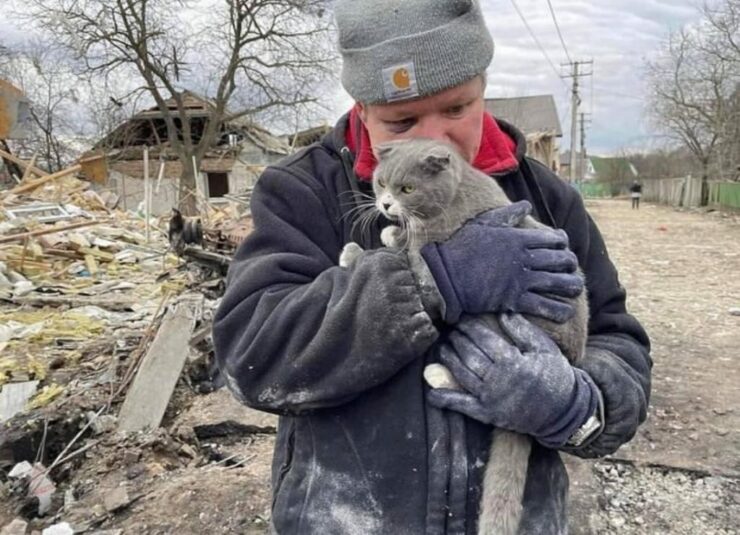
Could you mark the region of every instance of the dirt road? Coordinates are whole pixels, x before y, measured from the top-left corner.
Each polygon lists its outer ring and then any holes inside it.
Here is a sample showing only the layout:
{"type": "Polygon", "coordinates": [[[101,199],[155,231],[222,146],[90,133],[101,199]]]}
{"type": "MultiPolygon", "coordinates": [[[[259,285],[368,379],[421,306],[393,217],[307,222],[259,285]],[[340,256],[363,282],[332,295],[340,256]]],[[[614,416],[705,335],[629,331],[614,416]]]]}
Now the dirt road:
{"type": "Polygon", "coordinates": [[[722,214],[679,211],[664,206],[644,205],[639,211],[630,209],[628,200],[588,201],[587,206],[604,235],[611,257],[619,269],[621,282],[628,291],[628,309],[639,318],[649,332],[653,346],[653,388],[649,419],[633,441],[604,463],[569,462],[573,476],[574,532],[579,533],[736,533],[740,522],[740,404],[740,370],[738,350],[740,341],[740,219],[722,214]]]}

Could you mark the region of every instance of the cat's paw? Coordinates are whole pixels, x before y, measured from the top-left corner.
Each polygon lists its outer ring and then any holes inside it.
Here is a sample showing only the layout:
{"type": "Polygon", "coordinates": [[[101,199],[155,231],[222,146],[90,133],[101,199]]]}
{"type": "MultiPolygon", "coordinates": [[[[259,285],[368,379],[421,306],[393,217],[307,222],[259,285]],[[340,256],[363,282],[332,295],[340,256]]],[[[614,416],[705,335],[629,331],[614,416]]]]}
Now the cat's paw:
{"type": "Polygon", "coordinates": [[[435,364],[426,365],[423,374],[424,378],[429,386],[433,388],[443,388],[457,390],[461,390],[460,386],[448,368],[440,364],[435,364]]]}
{"type": "Polygon", "coordinates": [[[402,227],[395,225],[389,225],[382,230],[380,236],[381,241],[384,246],[391,248],[399,248],[402,243],[402,227]]]}
{"type": "Polygon", "coordinates": [[[347,268],[352,266],[361,253],[364,251],[358,244],[354,242],[350,242],[345,245],[340,255],[339,260],[339,266],[347,268]]]}

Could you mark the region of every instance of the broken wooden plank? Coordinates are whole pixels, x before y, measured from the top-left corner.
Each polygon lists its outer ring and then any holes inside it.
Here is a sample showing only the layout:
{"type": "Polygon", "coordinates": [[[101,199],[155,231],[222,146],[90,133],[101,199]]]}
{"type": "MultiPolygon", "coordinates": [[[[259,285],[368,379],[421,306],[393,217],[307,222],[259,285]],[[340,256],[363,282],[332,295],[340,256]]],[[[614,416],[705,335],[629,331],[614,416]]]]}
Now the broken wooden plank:
{"type": "Polygon", "coordinates": [[[43,250],[43,254],[47,256],[54,256],[63,258],[71,260],[84,260],[84,255],[74,251],[47,248],[43,250]]]}
{"type": "Polygon", "coordinates": [[[18,194],[33,190],[44,184],[62,177],[79,172],[83,168],[78,164],[65,169],[64,169],[52,174],[44,176],[42,178],[19,185],[8,191],[12,194],[18,194]]]}
{"type": "Polygon", "coordinates": [[[101,184],[107,184],[108,174],[107,160],[104,152],[94,152],[96,153],[91,153],[79,159],[78,162],[81,167],[81,173],[87,180],[101,184]]]}
{"type": "Polygon", "coordinates": [[[78,252],[86,256],[91,256],[103,262],[111,262],[115,261],[115,256],[114,254],[99,250],[100,249],[89,247],[79,247],[78,252]]]}
{"type": "Polygon", "coordinates": [[[200,313],[203,297],[199,295],[191,295],[186,297],[168,311],[147,353],[144,357],[124,401],[119,416],[119,429],[126,432],[133,432],[148,429],[156,429],[160,425],[171,396],[189,353],[189,341],[200,313]]]}
{"type": "Polygon", "coordinates": [[[94,298],[74,296],[25,296],[8,299],[11,303],[19,305],[25,305],[37,307],[44,307],[48,306],[52,307],[67,306],[74,308],[86,306],[93,306],[112,311],[132,311],[136,305],[141,303],[141,299],[123,298],[118,298],[114,299],[106,298],[94,298]]]}
{"type": "MultiPolygon", "coordinates": [[[[33,170],[38,154],[37,150],[30,161],[27,165],[23,174],[21,178],[22,183],[31,178],[32,173],[33,175],[33,170]]],[[[38,176],[44,176],[43,174],[38,176]]]]}
{"type": "Polygon", "coordinates": [[[20,412],[23,411],[28,401],[36,392],[39,381],[29,381],[20,383],[8,383],[3,386],[0,392],[0,423],[5,422],[20,412]]]}
{"type": "Polygon", "coordinates": [[[28,238],[61,232],[74,229],[97,225],[109,222],[109,220],[97,220],[93,221],[89,221],[58,227],[49,228],[28,232],[8,235],[0,237],[0,244],[16,241],[22,241],[28,238]]]}
{"type": "Polygon", "coordinates": [[[49,175],[49,173],[39,168],[34,166],[28,162],[22,159],[17,157],[11,153],[0,149],[0,154],[3,158],[12,162],[26,169],[30,169],[31,172],[40,177],[44,177],[49,175]]]}
{"type": "Polygon", "coordinates": [[[86,254],[84,258],[85,258],[85,263],[88,271],[91,276],[94,276],[98,274],[99,270],[97,262],[95,258],[92,254],[86,254]]]}

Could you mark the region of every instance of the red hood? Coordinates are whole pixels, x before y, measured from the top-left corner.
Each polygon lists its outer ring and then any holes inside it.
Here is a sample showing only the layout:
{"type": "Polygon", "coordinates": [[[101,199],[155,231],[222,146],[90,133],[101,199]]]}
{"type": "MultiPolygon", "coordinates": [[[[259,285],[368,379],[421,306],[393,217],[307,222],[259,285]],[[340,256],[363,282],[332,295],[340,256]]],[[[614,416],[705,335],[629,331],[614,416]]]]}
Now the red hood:
{"type": "MultiPolygon", "coordinates": [[[[473,163],[474,167],[487,174],[498,173],[511,170],[517,167],[518,163],[515,155],[516,143],[510,136],[501,130],[493,116],[486,112],[484,116],[481,143],[479,151],[473,163]]],[[[346,142],[348,147],[355,155],[354,171],[359,179],[366,181],[371,181],[373,172],[377,164],[372,148],[368,132],[360,119],[357,106],[351,109],[346,136],[346,142]]]]}

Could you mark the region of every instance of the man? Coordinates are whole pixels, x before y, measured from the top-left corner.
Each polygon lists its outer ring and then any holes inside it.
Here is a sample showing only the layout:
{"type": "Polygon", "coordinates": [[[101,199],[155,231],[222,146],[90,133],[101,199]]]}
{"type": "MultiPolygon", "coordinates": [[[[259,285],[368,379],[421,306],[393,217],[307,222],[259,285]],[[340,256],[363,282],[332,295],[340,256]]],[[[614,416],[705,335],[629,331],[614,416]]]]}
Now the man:
{"type": "Polygon", "coordinates": [[[471,534],[475,532],[480,493],[492,426],[529,434],[534,439],[523,503],[520,533],[566,533],[567,476],[559,455],[561,449],[582,457],[606,455],[631,438],[646,415],[650,385],[649,341],[640,324],[625,311],[625,295],[599,233],[575,191],[540,164],[523,156],[526,144],[521,132],[484,112],[484,74],[492,58],[493,44],[477,4],[470,0],[338,0],[336,8],[343,85],[358,103],[321,142],[266,170],[252,193],[253,233],[240,248],[229,271],[228,287],[213,324],[216,356],[231,390],[244,404],[281,415],[273,463],[273,528],[279,534],[471,534]],[[380,247],[379,233],[388,220],[366,226],[355,224],[356,208],[372,194],[370,179],[376,162],[373,149],[385,140],[424,137],[447,141],[477,167],[493,177],[515,204],[481,215],[443,244],[430,245],[423,253],[436,287],[420,286],[406,256],[380,247]],[[569,365],[543,334],[515,312],[566,321],[574,311],[557,297],[573,296],[582,289],[575,256],[585,275],[591,310],[587,355],[577,369],[569,365]],[[423,367],[441,357],[459,374],[477,373],[486,378],[479,387],[461,394],[428,390],[422,378],[423,367]],[[510,339],[480,328],[474,314],[502,312],[510,339]],[[343,246],[354,240],[366,249],[350,270],[336,265],[343,246]],[[535,217],[560,231],[511,228],[530,210],[535,217]]]}
{"type": "Polygon", "coordinates": [[[642,186],[640,182],[635,179],[629,189],[631,194],[631,205],[632,209],[639,209],[639,205],[642,194],[642,186]]]}

